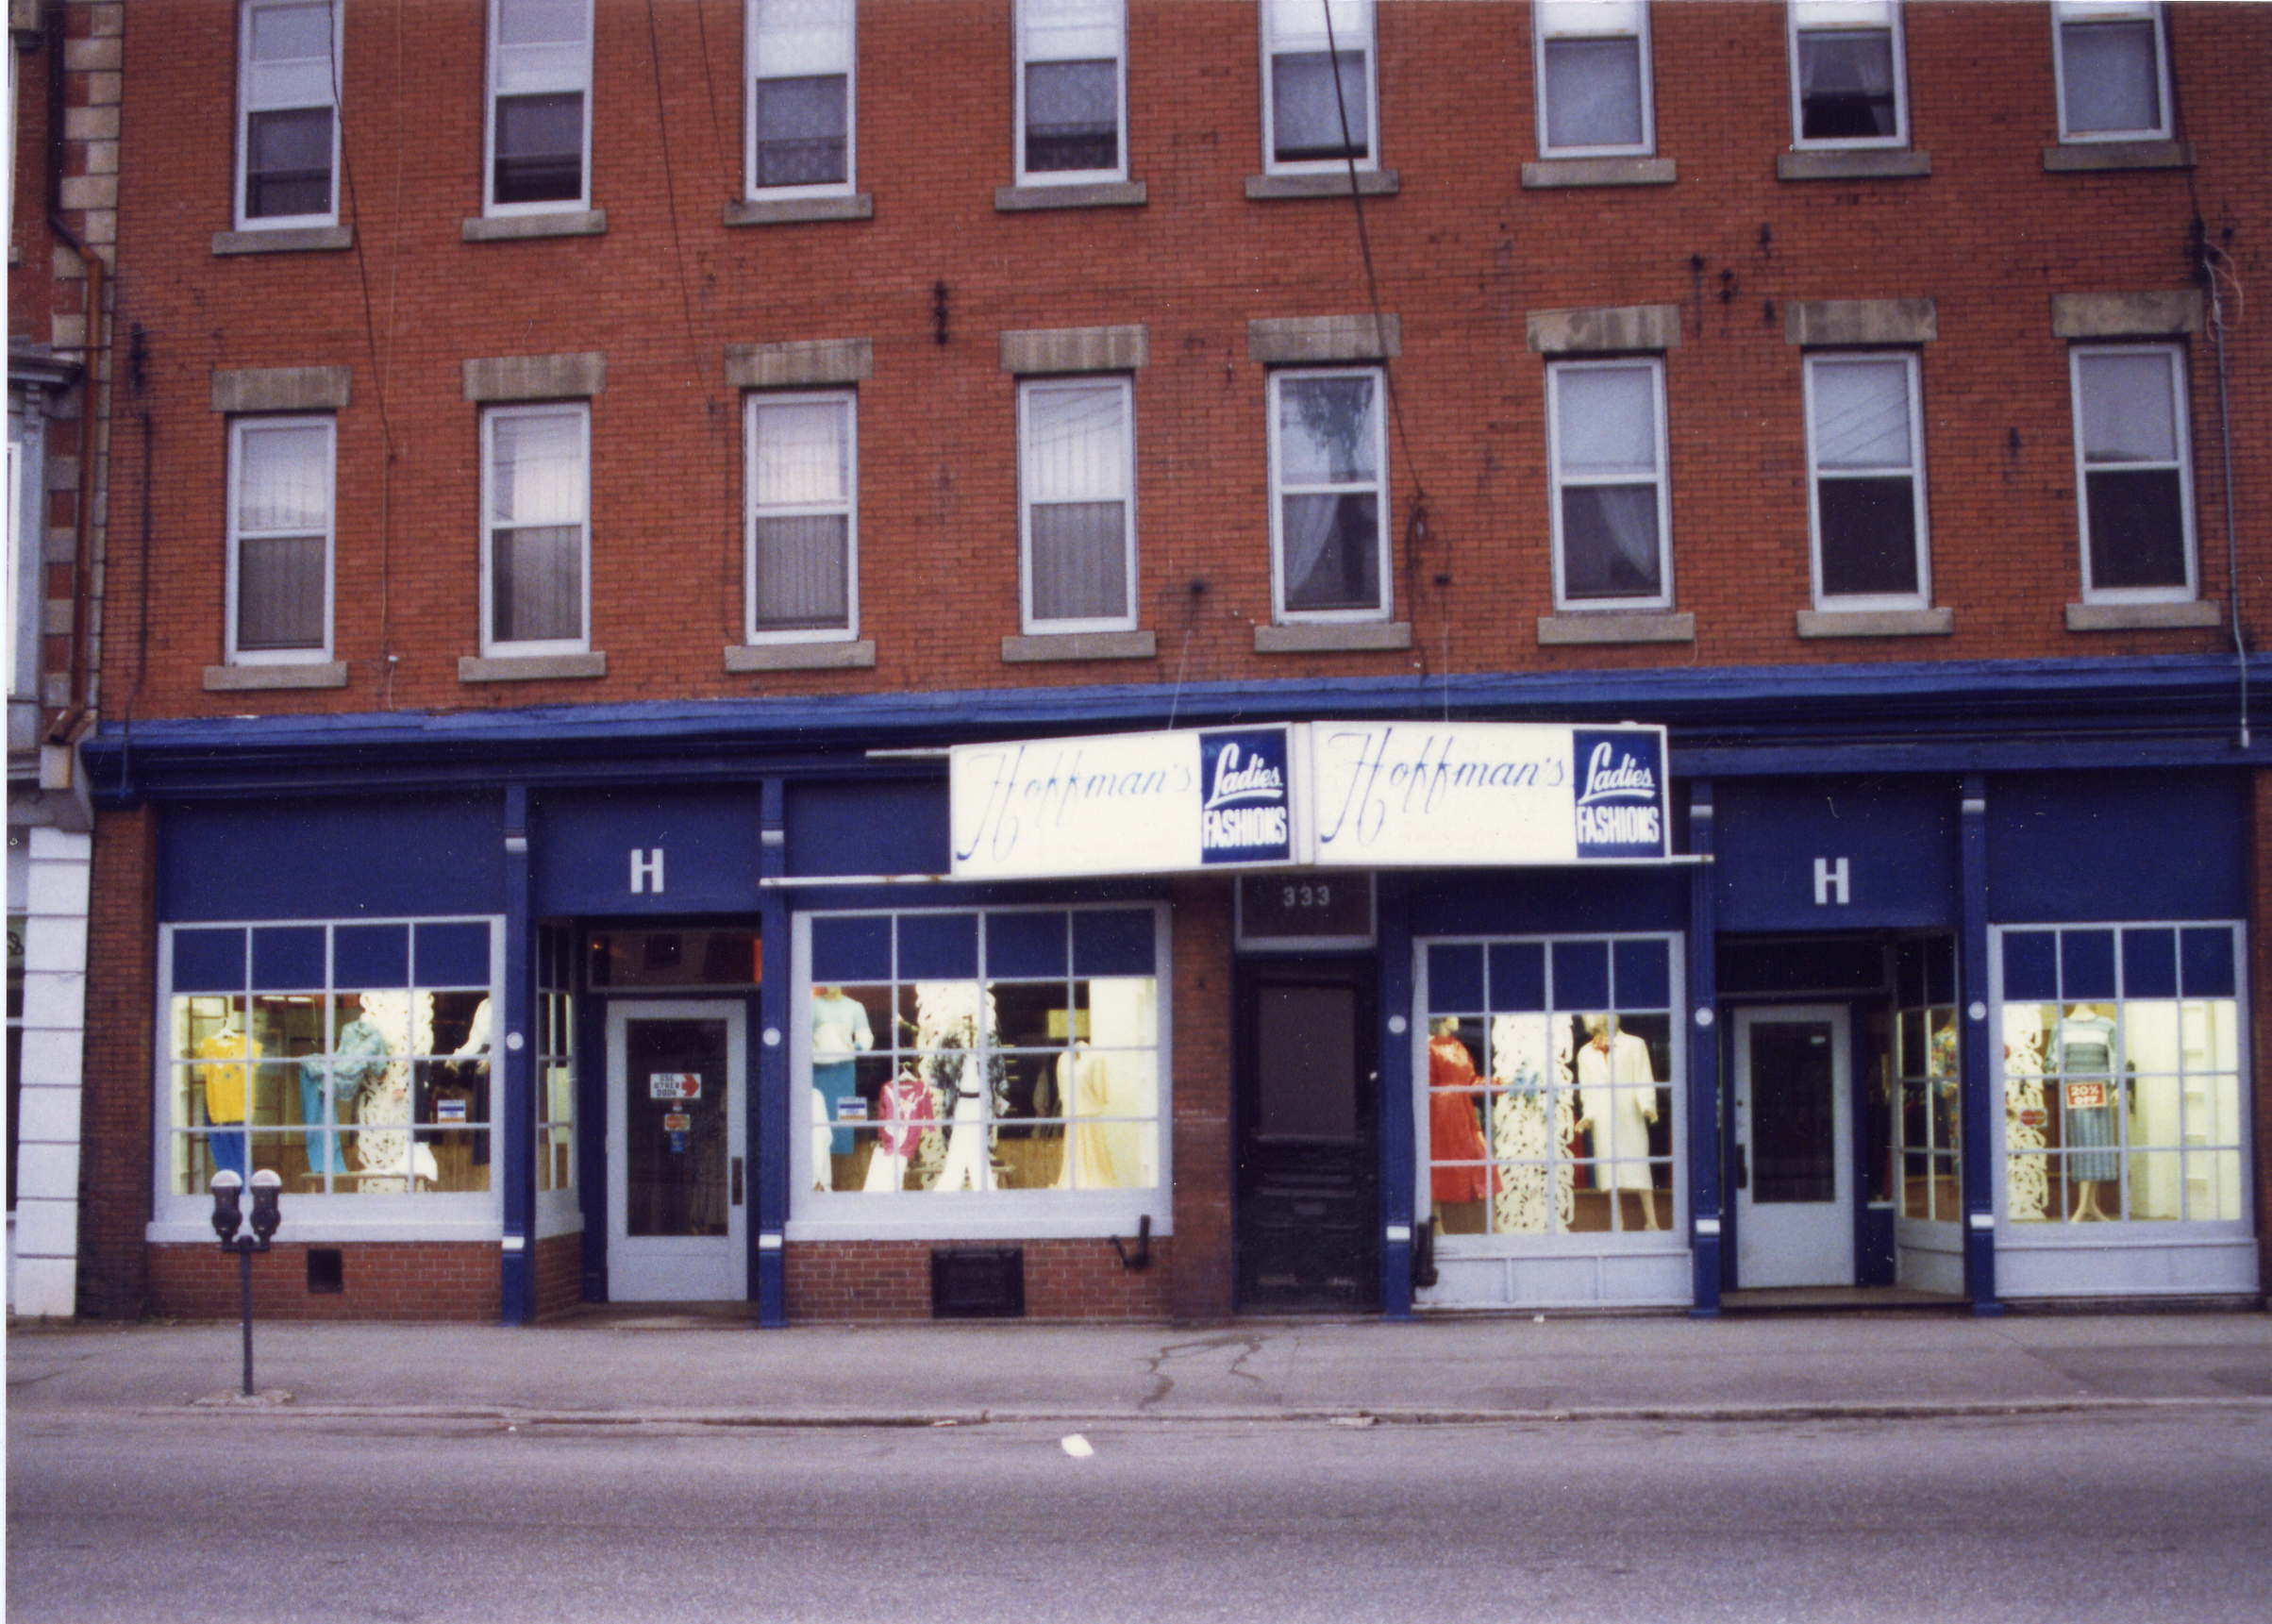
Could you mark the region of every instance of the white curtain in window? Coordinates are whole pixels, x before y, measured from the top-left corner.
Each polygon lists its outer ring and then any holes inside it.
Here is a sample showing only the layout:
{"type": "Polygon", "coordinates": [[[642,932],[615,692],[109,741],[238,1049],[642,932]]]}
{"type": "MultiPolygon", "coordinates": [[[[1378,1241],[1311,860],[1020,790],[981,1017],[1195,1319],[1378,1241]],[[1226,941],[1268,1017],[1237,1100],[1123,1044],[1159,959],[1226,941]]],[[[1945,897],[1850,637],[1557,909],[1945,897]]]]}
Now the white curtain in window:
{"type": "Polygon", "coordinates": [[[1644,139],[1639,42],[1633,39],[1549,41],[1545,51],[1547,124],[1546,143],[1556,149],[1639,145],[1644,139]]]}
{"type": "Polygon", "coordinates": [[[1819,363],[1813,368],[1814,459],[1818,469],[1908,468],[1912,463],[1906,363],[1898,360],[1819,363]]]}
{"type": "Polygon", "coordinates": [[[239,482],[239,527],[241,531],[322,531],[328,528],[330,505],[329,430],[319,425],[247,428],[242,433],[239,482]]]}
{"type": "Polygon", "coordinates": [[[1652,372],[1644,366],[1609,369],[1564,370],[1557,376],[1558,448],[1564,476],[1602,478],[1620,477],[1655,477],[1657,450],[1655,390],[1652,372]]]}
{"type": "Polygon", "coordinates": [[[1565,592],[1572,597],[1634,595],[1660,591],[1657,480],[1659,475],[1656,389],[1653,370],[1644,367],[1562,369],[1556,377],[1558,459],[1562,478],[1579,483],[1565,486],[1562,498],[1565,592]]]}
{"type": "Polygon", "coordinates": [[[1022,0],[1020,10],[1026,61],[1053,61],[1115,59],[1120,56],[1124,10],[1123,0],[1022,0]]]}
{"type": "Polygon", "coordinates": [[[322,647],[324,640],[325,565],[331,514],[330,429],[325,425],[248,426],[239,435],[236,647],[247,651],[322,647]]]}
{"type": "Polygon", "coordinates": [[[846,405],[836,401],[763,403],[755,410],[752,476],[753,497],[760,509],[844,502],[847,493],[846,405]]]}
{"type": "Polygon", "coordinates": [[[1128,614],[1127,556],[1127,393],[1118,383],[1098,386],[1036,387],[1027,391],[1024,475],[1028,511],[1029,565],[1033,619],[1038,621],[1122,618],[1128,614]]]}
{"type": "Polygon", "coordinates": [[[852,68],[853,0],[758,0],[754,8],[753,48],[755,77],[810,76],[848,74],[852,68]]]}
{"type": "Polygon", "coordinates": [[[576,411],[495,417],[491,424],[492,450],[488,517],[491,525],[580,525],[584,517],[584,473],[582,416],[576,411]]]}
{"type": "Polygon", "coordinates": [[[2169,357],[2161,353],[2086,355],[2079,359],[2082,417],[2083,454],[2087,463],[2176,462],[2178,446],[2169,357]]]}
{"type": "Polygon", "coordinates": [[[248,110],[332,105],[331,11],[329,0],[310,4],[255,7],[249,13],[250,33],[246,87],[248,110]]]}
{"type": "Polygon", "coordinates": [[[497,8],[494,88],[500,95],[581,88],[586,73],[589,0],[492,0],[497,8]]]}
{"type": "Polygon", "coordinates": [[[2060,29],[2066,129],[2075,133],[2156,130],[2162,124],[2156,58],[2155,23],[2146,21],[2070,23],[2060,29]]]}
{"type": "Polygon", "coordinates": [[[849,405],[841,401],[785,401],[760,404],[753,410],[750,480],[754,507],[753,613],[756,630],[842,628],[848,620],[849,405]]]}
{"type": "Polygon", "coordinates": [[[1275,51],[1322,51],[1328,48],[1328,5],[1330,8],[1330,36],[1332,46],[1344,52],[1362,51],[1370,41],[1372,0],[1268,0],[1270,42],[1275,51]]]}
{"type": "Polygon", "coordinates": [[[1894,93],[1890,35],[1879,32],[1851,31],[1804,34],[1799,39],[1799,58],[1802,97],[1812,99],[1820,96],[1882,98],[1894,93]]]}

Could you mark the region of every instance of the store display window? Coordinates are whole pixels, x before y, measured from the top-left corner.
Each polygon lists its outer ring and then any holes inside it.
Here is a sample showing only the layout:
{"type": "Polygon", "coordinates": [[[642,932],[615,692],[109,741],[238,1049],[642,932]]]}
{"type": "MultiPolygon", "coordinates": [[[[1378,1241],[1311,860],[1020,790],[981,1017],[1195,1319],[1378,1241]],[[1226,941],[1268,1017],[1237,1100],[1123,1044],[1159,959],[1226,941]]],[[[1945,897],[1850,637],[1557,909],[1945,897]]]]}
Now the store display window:
{"type": "Polygon", "coordinates": [[[536,1164],[536,1186],[541,1203],[572,1219],[576,1214],[576,1086],[573,1036],[575,1028],[574,939],[566,929],[546,928],[537,934],[536,1164]]]}
{"type": "Polygon", "coordinates": [[[171,927],[160,933],[167,1015],[162,1044],[159,1165],[164,1193],[203,1201],[215,1172],[274,1169],[283,1178],[286,1198],[481,1196],[493,1190],[491,1048],[497,927],[491,919],[171,927]]]}
{"type": "Polygon", "coordinates": [[[2238,1223],[2247,1217],[2240,929],[2230,924],[2004,929],[1997,944],[2003,1111],[2002,1212],[2013,1225],[2238,1223]]]}
{"type": "Polygon", "coordinates": [[[1899,1217],[1909,1220],[1948,1223],[1960,1222],[1960,1051],[1956,1004],[1955,944],[1946,937],[1900,942],[1896,950],[1896,1015],[1894,1126],[1900,1191],[1899,1217]]]}
{"type": "Polygon", "coordinates": [[[1680,1076],[1673,1006],[1677,952],[1670,937],[1445,941],[1425,945],[1426,1114],[1421,1139],[1422,1190],[1443,1236],[1533,1237],[1665,1231],[1680,1229],[1678,1112],[1680,1076]]]}
{"type": "Polygon", "coordinates": [[[1164,933],[1155,910],[1144,907],[820,915],[809,918],[809,975],[801,986],[806,1087],[792,1110],[808,1127],[792,1151],[799,1191],[853,1197],[876,1204],[970,1202],[988,1194],[1031,1192],[1067,1202],[1086,1194],[1162,1189],[1163,1025],[1159,962],[1164,933]]]}

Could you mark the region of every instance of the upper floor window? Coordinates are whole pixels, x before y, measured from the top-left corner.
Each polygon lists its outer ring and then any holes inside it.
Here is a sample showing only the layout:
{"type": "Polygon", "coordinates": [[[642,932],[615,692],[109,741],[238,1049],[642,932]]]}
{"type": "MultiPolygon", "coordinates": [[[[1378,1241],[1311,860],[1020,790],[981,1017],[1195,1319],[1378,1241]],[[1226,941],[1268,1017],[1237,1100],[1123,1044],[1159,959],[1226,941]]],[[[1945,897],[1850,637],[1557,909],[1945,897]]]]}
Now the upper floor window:
{"type": "Polygon", "coordinates": [[[487,209],[494,214],[585,207],[589,200],[589,95],[592,74],[592,16],[589,0],[491,0],[489,55],[489,153],[487,209]]]}
{"type": "Polygon", "coordinates": [[[1803,147],[1899,146],[1907,142],[1902,36],[1897,7],[1892,0],[1796,0],[1788,7],[1795,144],[1803,147]]]}
{"type": "Polygon", "coordinates": [[[1386,618],[1391,610],[1386,526],[1387,485],[1383,373],[1378,368],[1274,372],[1270,387],[1275,610],[1280,619],[1372,620],[1386,618]]]}
{"type": "Polygon", "coordinates": [[[1818,607],[1844,610],[1897,610],[1928,607],[1926,520],[1916,359],[1913,354],[1811,356],[1806,364],[1814,594],[1818,607]]]}
{"type": "Polygon", "coordinates": [[[238,420],[231,425],[228,518],[226,658],[233,663],[255,663],[322,661],[330,653],[335,424],[327,415],[238,420]]]}
{"type": "Polygon", "coordinates": [[[752,643],[850,638],[857,625],[855,397],[846,392],[750,396],[746,410],[748,502],[747,637],[752,643]]]}
{"type": "Polygon", "coordinates": [[[1550,157],[1648,155],[1654,150],[1647,7],[1642,0],[1539,0],[1535,9],[1534,38],[1541,153],[1550,157]]]}
{"type": "Polygon", "coordinates": [[[1125,179],[1125,10],[1123,0],[1018,0],[1018,176],[1021,182],[1125,179]]]}
{"type": "Polygon", "coordinates": [[[582,402],[492,409],[483,415],[483,652],[535,655],[586,652],[589,645],[589,408],[582,402]]]}
{"type": "Polygon", "coordinates": [[[1029,631],[1123,630],[1136,627],[1131,389],[1127,378],[1025,382],[1019,391],[1025,628],[1029,631]]]}
{"type": "Polygon", "coordinates": [[[2174,344],[2078,347],[2071,357],[2085,600],[2101,602],[2185,601],[2197,595],[2183,355],[2174,344]]]}
{"type": "Polygon", "coordinates": [[[847,189],[852,179],[852,115],[855,58],[854,0],[749,0],[746,17],[749,95],[746,112],[747,190],[752,196],[794,189],[847,189]]]}
{"type": "Polygon", "coordinates": [[[1655,359],[1556,363],[1548,371],[1557,604],[1562,607],[1647,609],[1670,606],[1668,521],[1662,363],[1655,359]]]}
{"type": "Polygon", "coordinates": [[[2161,6],[2128,0],[2069,0],[2054,7],[2061,140],[2070,142],[2159,139],[2171,135],[2168,75],[2161,6]]]}
{"type": "Polygon", "coordinates": [[[240,227],[326,226],[337,222],[338,146],[336,35],[332,0],[243,0],[240,18],[239,164],[237,223],[240,227]]]}
{"type": "Polygon", "coordinates": [[[1321,170],[1354,162],[1361,168],[1374,168],[1379,159],[1372,130],[1376,75],[1373,46],[1374,10],[1372,0],[1262,0],[1265,169],[1274,173],[1321,170]]]}

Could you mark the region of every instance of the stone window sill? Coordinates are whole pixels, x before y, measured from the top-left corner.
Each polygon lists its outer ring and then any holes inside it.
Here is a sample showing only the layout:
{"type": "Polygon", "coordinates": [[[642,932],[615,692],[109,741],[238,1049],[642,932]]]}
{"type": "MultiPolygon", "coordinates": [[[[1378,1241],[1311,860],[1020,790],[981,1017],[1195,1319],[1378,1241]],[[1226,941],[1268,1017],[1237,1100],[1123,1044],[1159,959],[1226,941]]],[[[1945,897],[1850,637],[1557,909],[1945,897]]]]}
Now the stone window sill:
{"type": "Polygon", "coordinates": [[[2220,628],[2225,623],[2221,604],[2213,599],[2185,602],[2153,603],[2069,604],[2065,609],[2066,629],[2080,632],[2220,628]]]}
{"type": "Polygon", "coordinates": [[[603,235],[609,227],[605,209],[593,209],[491,217],[470,217],[461,222],[461,239],[468,243],[520,241],[549,238],[603,235]]]}
{"type": "Polygon", "coordinates": [[[1412,628],[1408,622],[1362,622],[1358,623],[1297,623],[1254,627],[1254,651],[1259,654],[1281,654],[1382,651],[1409,649],[1412,645],[1412,628]]]}
{"type": "Polygon", "coordinates": [[[1954,627],[1953,609],[1935,609],[1883,611],[1800,611],[1796,617],[1796,633],[1801,639],[1860,638],[1880,638],[1953,635],[1954,627]]]}
{"type": "Polygon", "coordinates": [[[1010,663],[1121,660],[1146,660],[1156,658],[1156,636],[1151,630],[1047,633],[1004,636],[1001,645],[1001,660],[1010,663]]]}
{"type": "Polygon", "coordinates": [[[876,664],[876,644],[871,640],[816,643],[798,643],[729,645],[724,649],[724,667],[729,674],[799,670],[868,669],[876,664]]]}
{"type": "Polygon", "coordinates": [[[2124,170],[2166,169],[2192,169],[2196,163],[2192,143],[2168,140],[2061,143],[2043,148],[2043,168],[2053,173],[2086,173],[2124,170]]]}
{"type": "Polygon", "coordinates": [[[1664,611],[1577,611],[1540,616],[1537,622],[1538,642],[1542,645],[1612,645],[1695,643],[1695,614],[1664,611]]]}
{"type": "Polygon", "coordinates": [[[594,678],[607,676],[607,656],[602,652],[531,656],[460,657],[458,673],[460,683],[476,683],[594,678]]]}
{"type": "Polygon", "coordinates": [[[1244,193],[1248,200],[1264,201],[1350,196],[1396,195],[1401,188],[1397,171],[1358,169],[1353,189],[1350,175],[1345,169],[1340,171],[1284,175],[1268,174],[1246,176],[1244,193]]]}
{"type": "Polygon", "coordinates": [[[209,692],[236,692],[337,689],[347,687],[348,675],[345,661],[209,666],[203,671],[203,688],[209,692]]]}
{"type": "Polygon", "coordinates": [[[351,226],[221,231],[212,235],[211,251],[216,257],[258,254],[332,251],[351,249],[355,241],[351,226]]]}
{"type": "Polygon", "coordinates": [[[728,227],[849,220],[865,220],[873,217],[872,194],[860,193],[810,197],[789,197],[732,201],[724,206],[724,224],[728,227]]]}
{"type": "Polygon", "coordinates": [[[1522,164],[1521,186],[1530,190],[1615,186],[1670,185],[1677,181],[1677,165],[1674,159],[1632,157],[1607,157],[1540,159],[1522,164]]]}
{"type": "Polygon", "coordinates": [[[1796,150],[1778,155],[1777,178],[1786,181],[1833,181],[1926,176],[1931,174],[1930,154],[1916,150],[1875,148],[1871,149],[1796,150]]]}
{"type": "Polygon", "coordinates": [[[994,206],[1000,212],[1145,206],[1148,189],[1144,181],[1128,181],[1053,185],[1015,185],[996,188],[994,206]]]}

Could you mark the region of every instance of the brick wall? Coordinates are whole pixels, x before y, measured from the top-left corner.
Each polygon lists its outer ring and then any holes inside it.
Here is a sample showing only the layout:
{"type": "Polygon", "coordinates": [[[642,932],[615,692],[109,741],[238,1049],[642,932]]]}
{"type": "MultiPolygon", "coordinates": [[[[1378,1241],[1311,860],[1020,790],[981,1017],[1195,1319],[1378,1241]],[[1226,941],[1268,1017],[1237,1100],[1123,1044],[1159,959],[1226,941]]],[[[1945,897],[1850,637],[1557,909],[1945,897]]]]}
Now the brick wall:
{"type": "MultiPolygon", "coordinates": [[[[956,1243],[877,1241],[791,1244],[784,1251],[787,1314],[791,1322],[839,1320],[911,1320],[931,1318],[930,1259],[935,1245],[946,1248],[956,1243]]],[[[1155,1238],[1148,1270],[1125,1269],[1108,1239],[1030,1240],[999,1243],[1017,1246],[1023,1251],[1026,1314],[1030,1319],[1155,1319],[1168,1314],[1175,1249],[1172,1241],[1155,1238]]]]}
{"type": "MultiPolygon", "coordinates": [[[[2050,293],[2191,286],[2186,239],[2196,205],[2249,276],[2268,194],[2257,124],[2272,8],[2186,7],[2173,12],[2173,57],[2197,169],[2049,175],[2041,149],[2056,139],[2050,30],[2040,7],[1906,7],[1913,128],[1930,176],[1834,183],[1779,182],[1790,115],[1781,7],[1661,7],[1653,10],[1658,149],[1679,165],[1677,185],[1525,192],[1518,169],[1536,153],[1529,6],[1384,4],[1379,26],[1381,155],[1401,191],[1365,203],[1382,306],[1403,317],[1392,530],[1426,487],[1428,535],[1398,548],[1397,613],[1414,625],[1412,651],[1258,656],[1250,631],[1270,618],[1263,368],[1246,359],[1248,318],[1362,311],[1368,293],[1347,200],[1248,201],[1242,185],[1261,164],[1253,8],[1228,0],[1134,0],[1128,62],[1131,174],[1150,189],[1146,207],[997,214],[992,193],[1011,178],[1010,0],[894,0],[861,8],[857,183],[875,199],[872,220],[727,228],[721,205],[740,191],[740,8],[718,0],[653,8],[622,0],[598,0],[593,199],[609,216],[605,236],[467,244],[459,225],[480,208],[482,8],[469,0],[346,8],[344,82],[354,251],[215,257],[210,238],[230,224],[233,16],[224,4],[136,8],[127,36],[127,126],[141,141],[121,179],[125,262],[144,266],[123,310],[149,335],[148,405],[159,415],[147,702],[155,712],[348,710],[1166,678],[1269,678],[1486,670],[2210,651],[2213,629],[2068,633],[2063,610],[2080,595],[2066,347],[2049,329],[2050,293]],[[1528,310],[1636,302],[1678,305],[1683,340],[1667,357],[1676,606],[1698,617],[1695,646],[1540,648],[1533,621],[1550,609],[1542,363],[1524,342],[1528,310]],[[1810,604],[1801,369],[1779,312],[1794,298],[1933,297],[1940,328],[1922,363],[1935,599],[1957,611],[1953,637],[1802,643],[1793,616],[1810,604]],[[1014,384],[996,365],[1001,329],[1146,322],[1152,360],[1135,378],[1141,624],[1161,635],[1156,662],[1006,666],[997,640],[1019,629],[1014,384]],[[861,628],[878,646],[874,671],[728,677],[719,648],[740,636],[740,403],[723,377],[727,344],[853,335],[875,341],[875,376],[860,388],[861,628]],[[608,385],[593,404],[593,640],[610,671],[598,681],[461,685],[455,661],[476,650],[477,415],[459,392],[461,358],[603,350],[608,385]],[[354,401],[340,417],[337,640],[350,686],[320,694],[206,695],[200,674],[221,652],[225,426],[209,409],[211,369],[309,364],[352,367],[354,401]],[[945,284],[948,342],[934,341],[931,289],[945,284]]],[[[2262,551],[2272,482],[2254,477],[2272,433],[2272,338],[2260,321],[2234,334],[2243,544],[2262,551]]],[[[2197,340],[2192,369],[2204,597],[2225,594],[2213,355],[2197,340]]]]}
{"type": "Polygon", "coordinates": [[[2264,1086],[2264,1057],[2272,1054],[2272,771],[2259,770],[2252,777],[2251,901],[2248,942],[2249,983],[2247,989],[2252,1019],[2247,1075],[2252,1081],[2250,1130],[2254,1152],[2253,1183],[2259,1255],[2259,1281],[2268,1307],[2272,1307],[2272,1089],[2264,1086]]]}
{"type": "Polygon", "coordinates": [[[151,1216],[156,923],[154,912],[156,813],[146,808],[97,818],[92,861],[87,962],[100,970],[87,978],[87,1041],[82,1112],[79,1312],[92,1316],[133,1316],[144,1309],[147,1290],[144,1234],[151,1216]]]}
{"type": "MultiPolygon", "coordinates": [[[[499,1247],[493,1243],[373,1243],[304,1246],[280,1243],[252,1262],[255,1314],[268,1318],[442,1321],[494,1323],[501,1314],[499,1247]],[[326,1292],[309,1289],[308,1252],[327,1249],[340,1254],[340,1291],[326,1292]]],[[[149,1309],[160,1316],[186,1318],[234,1317],[240,1311],[239,1262],[214,1246],[165,1245],[149,1247],[149,1309]]]]}
{"type": "Polygon", "coordinates": [[[1168,1306],[1176,1318],[1191,1320],[1219,1317],[1230,1314],[1233,1298],[1231,1205],[1235,1171],[1232,1136],[1231,940],[1230,887],[1217,880],[1193,879],[1178,882],[1172,893],[1173,1102],[1172,1140],[1176,1258],[1168,1306]]]}
{"type": "Polygon", "coordinates": [[[547,1237],[534,1242],[536,1314],[541,1319],[563,1313],[582,1302],[582,1258],[583,1237],[579,1232],[547,1237]]]}

